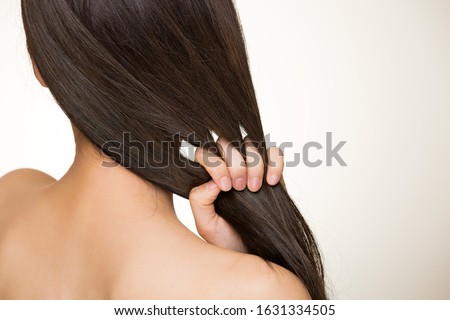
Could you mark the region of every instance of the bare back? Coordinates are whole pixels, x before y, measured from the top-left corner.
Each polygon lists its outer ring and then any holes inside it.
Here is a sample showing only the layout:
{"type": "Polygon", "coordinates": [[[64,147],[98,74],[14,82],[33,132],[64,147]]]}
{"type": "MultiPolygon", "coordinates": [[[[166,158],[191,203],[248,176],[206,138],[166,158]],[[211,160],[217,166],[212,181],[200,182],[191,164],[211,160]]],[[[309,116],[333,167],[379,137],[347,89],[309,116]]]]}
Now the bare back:
{"type": "Polygon", "coordinates": [[[82,201],[69,201],[79,196],[78,192],[62,195],[55,189],[56,180],[42,173],[29,170],[20,170],[2,178],[0,182],[0,299],[7,299],[273,299],[297,299],[310,298],[299,280],[287,270],[275,265],[270,265],[257,257],[219,248],[206,243],[181,224],[176,216],[156,214],[151,204],[147,208],[133,205],[133,199],[114,201],[114,195],[109,193],[108,198],[93,194],[82,201]]]}

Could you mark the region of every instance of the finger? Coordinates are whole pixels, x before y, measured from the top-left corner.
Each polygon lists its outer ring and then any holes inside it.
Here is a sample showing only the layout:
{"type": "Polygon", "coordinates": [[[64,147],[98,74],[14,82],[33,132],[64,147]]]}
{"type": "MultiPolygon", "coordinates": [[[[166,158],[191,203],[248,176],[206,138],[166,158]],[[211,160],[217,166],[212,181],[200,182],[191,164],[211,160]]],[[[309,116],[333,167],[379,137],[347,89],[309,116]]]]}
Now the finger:
{"type": "Polygon", "coordinates": [[[264,174],[264,164],[262,156],[259,153],[257,149],[250,141],[246,141],[245,144],[246,157],[247,171],[247,182],[249,190],[253,192],[257,192],[262,187],[262,183],[264,174]]]}
{"type": "Polygon", "coordinates": [[[197,148],[195,155],[195,159],[201,166],[205,168],[208,173],[212,178],[216,184],[220,187],[221,190],[226,192],[232,190],[232,182],[229,171],[224,160],[221,157],[217,156],[213,153],[206,150],[202,148],[197,148]]]}
{"type": "Polygon", "coordinates": [[[210,182],[193,189],[189,196],[190,205],[193,212],[196,226],[199,235],[208,242],[214,245],[244,253],[248,253],[246,246],[244,245],[240,236],[229,223],[216,213],[214,203],[220,193],[220,189],[214,181],[210,181],[210,182]]]}
{"type": "Polygon", "coordinates": [[[206,226],[209,226],[211,222],[217,217],[217,213],[215,211],[214,202],[217,198],[221,191],[218,185],[212,180],[207,183],[195,188],[190,191],[189,198],[191,208],[193,212],[196,225],[198,232],[202,233],[206,226]]]}
{"type": "Polygon", "coordinates": [[[241,191],[245,189],[247,185],[247,168],[243,157],[239,151],[230,143],[224,138],[220,138],[217,142],[220,152],[228,168],[231,177],[233,182],[233,186],[236,190],[241,191]]]}
{"type": "Polygon", "coordinates": [[[268,157],[267,176],[267,183],[272,186],[273,186],[279,183],[282,176],[283,171],[284,167],[284,157],[282,151],[277,147],[272,147],[267,150],[268,157]]]}

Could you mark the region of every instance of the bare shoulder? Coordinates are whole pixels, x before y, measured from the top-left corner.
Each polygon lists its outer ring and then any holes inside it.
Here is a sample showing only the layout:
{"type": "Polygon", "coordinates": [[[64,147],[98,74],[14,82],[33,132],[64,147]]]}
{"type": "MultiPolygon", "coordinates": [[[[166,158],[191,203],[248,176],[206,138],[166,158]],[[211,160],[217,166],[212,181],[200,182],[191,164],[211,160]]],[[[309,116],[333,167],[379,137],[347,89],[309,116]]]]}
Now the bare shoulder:
{"type": "Polygon", "coordinates": [[[0,188],[6,189],[12,186],[15,187],[40,186],[43,184],[50,183],[56,181],[53,177],[43,172],[37,170],[31,169],[19,169],[10,172],[0,177],[0,188]]]}
{"type": "Polygon", "coordinates": [[[249,255],[242,261],[243,265],[242,267],[243,273],[249,282],[249,286],[242,292],[246,292],[249,296],[249,299],[257,299],[262,300],[266,299],[275,300],[298,300],[311,299],[309,293],[300,279],[288,270],[276,264],[264,260],[260,257],[249,255]]]}
{"type": "Polygon", "coordinates": [[[22,195],[27,192],[34,188],[44,186],[51,183],[55,182],[56,180],[50,176],[40,171],[31,169],[19,169],[3,175],[0,179],[0,207],[7,202],[15,201],[16,196],[22,195]]]}
{"type": "Polygon", "coordinates": [[[290,271],[274,263],[268,262],[257,256],[251,255],[242,255],[230,271],[232,273],[229,277],[235,284],[235,292],[239,292],[237,299],[264,300],[307,300],[311,299],[310,295],[301,280],[290,271]]]}
{"type": "Polygon", "coordinates": [[[55,180],[54,178],[47,174],[38,170],[25,168],[26,169],[18,169],[10,172],[0,177],[0,185],[10,182],[9,183],[15,182],[20,183],[27,183],[25,182],[31,183],[54,182],[55,180]]]}

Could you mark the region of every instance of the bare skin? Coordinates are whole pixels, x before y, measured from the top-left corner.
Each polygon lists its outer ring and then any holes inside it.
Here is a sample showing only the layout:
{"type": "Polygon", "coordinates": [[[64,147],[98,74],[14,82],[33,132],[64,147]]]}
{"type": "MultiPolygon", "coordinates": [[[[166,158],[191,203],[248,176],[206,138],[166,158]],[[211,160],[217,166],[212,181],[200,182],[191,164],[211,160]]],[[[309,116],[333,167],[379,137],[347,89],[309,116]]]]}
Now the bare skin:
{"type": "MultiPolygon", "coordinates": [[[[102,167],[102,155],[75,129],[77,149],[75,161],[65,176],[58,181],[41,172],[30,170],[18,170],[0,178],[0,299],[310,299],[309,294],[299,279],[282,267],[267,263],[260,258],[246,253],[242,244],[231,228],[215,213],[213,202],[222,189],[214,181],[194,189],[191,195],[191,203],[199,232],[208,242],[196,236],[179,221],[174,209],[171,194],[138,177],[123,167],[108,168],[102,167]]],[[[210,169],[213,180],[217,180],[225,173],[210,169]]],[[[241,176],[231,169],[227,172],[233,182],[241,176]]],[[[256,174],[247,170],[244,177],[251,183],[250,175],[256,174]]],[[[282,170],[271,169],[274,174],[282,170]]]]}

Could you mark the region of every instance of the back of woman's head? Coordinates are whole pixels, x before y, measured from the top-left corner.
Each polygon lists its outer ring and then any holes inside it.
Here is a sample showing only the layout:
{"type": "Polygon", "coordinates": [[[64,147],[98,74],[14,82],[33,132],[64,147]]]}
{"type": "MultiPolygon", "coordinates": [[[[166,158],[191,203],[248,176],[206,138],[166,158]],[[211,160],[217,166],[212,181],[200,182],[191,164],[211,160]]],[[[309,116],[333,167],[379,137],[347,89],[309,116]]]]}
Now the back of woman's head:
{"type": "MultiPolygon", "coordinates": [[[[251,140],[263,142],[264,136],[239,20],[232,0],[22,0],[22,10],[29,51],[44,80],[59,104],[75,126],[95,145],[128,169],[158,186],[187,198],[191,189],[210,179],[204,169],[192,163],[186,166],[179,154],[179,142],[183,139],[195,145],[211,145],[210,129],[229,141],[241,141],[240,124],[245,128],[251,140]],[[115,153],[103,147],[112,141],[120,142],[115,153]],[[152,148],[136,148],[136,143],[146,144],[152,142],[152,148]],[[123,139],[125,132],[129,139],[123,139]]],[[[221,194],[215,204],[217,210],[238,232],[249,252],[285,267],[302,279],[311,296],[316,299],[326,299],[321,260],[314,238],[296,206],[282,186],[271,187],[264,185],[258,193],[232,191],[221,194]]],[[[260,148],[261,156],[266,159],[264,148],[260,148]]]]}

